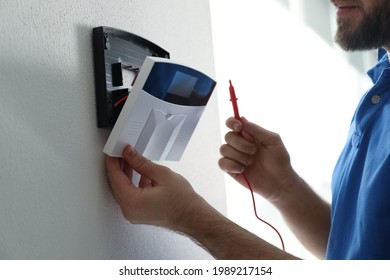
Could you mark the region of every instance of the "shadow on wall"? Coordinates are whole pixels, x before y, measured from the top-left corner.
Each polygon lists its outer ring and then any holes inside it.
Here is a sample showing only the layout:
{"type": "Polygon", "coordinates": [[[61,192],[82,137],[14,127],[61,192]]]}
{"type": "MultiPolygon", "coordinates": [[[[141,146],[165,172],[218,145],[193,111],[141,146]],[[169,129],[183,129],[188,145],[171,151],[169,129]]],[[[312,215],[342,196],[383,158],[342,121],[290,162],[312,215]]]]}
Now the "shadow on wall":
{"type": "Polygon", "coordinates": [[[29,53],[36,53],[46,59],[42,60],[26,53],[17,54],[11,50],[8,56],[0,55],[1,69],[0,79],[2,86],[1,96],[7,101],[0,103],[0,118],[5,121],[0,124],[1,144],[0,154],[3,159],[7,159],[1,170],[0,225],[7,225],[0,233],[0,259],[71,259],[110,258],[114,259],[144,257],[152,258],[154,252],[145,253],[146,249],[139,245],[128,245],[137,240],[137,244],[145,244],[156,235],[156,230],[145,231],[140,227],[132,226],[124,220],[111,194],[107,184],[102,149],[110,131],[97,128],[95,102],[92,50],[92,28],[84,25],[75,27],[76,45],[71,47],[68,54],[69,58],[76,55],[77,64],[70,67],[50,63],[50,57],[57,55],[53,50],[32,49],[29,53]]]}
{"type": "MultiPolygon", "coordinates": [[[[0,156],[7,161],[0,174],[2,191],[0,224],[5,225],[0,236],[1,247],[0,258],[57,258],[82,257],[82,255],[72,255],[71,249],[61,248],[61,241],[69,242],[72,238],[71,234],[78,231],[77,226],[87,219],[74,214],[79,210],[87,208],[91,211],[106,205],[112,207],[111,196],[107,187],[103,193],[94,182],[106,182],[102,153],[91,154],[91,150],[100,152],[109,132],[97,129],[94,96],[92,64],[89,51],[90,36],[84,37],[88,27],[81,27],[76,30],[80,59],[80,66],[76,75],[65,66],[50,63],[50,58],[57,54],[45,49],[36,49],[31,45],[28,53],[5,49],[1,57],[0,79],[2,86],[1,94],[4,101],[0,105],[0,116],[3,121],[0,125],[1,139],[0,156]],[[91,185],[83,184],[89,182],[84,177],[93,175],[89,172],[94,169],[99,178],[91,178],[91,185]],[[92,188],[98,189],[89,195],[92,188]]],[[[77,236],[74,241],[83,240],[83,236],[77,236]]]]}

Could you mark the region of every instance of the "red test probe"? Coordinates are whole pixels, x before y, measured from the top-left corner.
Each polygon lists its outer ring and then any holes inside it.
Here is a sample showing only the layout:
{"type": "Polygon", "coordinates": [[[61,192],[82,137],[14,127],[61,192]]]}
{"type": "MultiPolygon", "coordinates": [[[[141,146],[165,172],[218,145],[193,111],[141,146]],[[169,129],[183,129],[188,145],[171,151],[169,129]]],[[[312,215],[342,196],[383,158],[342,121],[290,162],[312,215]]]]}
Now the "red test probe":
{"type": "MultiPolygon", "coordinates": [[[[272,225],[266,221],[260,218],[257,213],[256,205],[253,188],[252,187],[248,179],[244,173],[243,171],[241,174],[243,177],[251,193],[253,203],[254,211],[256,218],[270,227],[276,232],[280,239],[283,251],[285,251],[285,247],[283,239],[281,235],[277,229],[272,225]]],[[[239,114],[238,106],[237,102],[238,98],[236,97],[235,90],[232,84],[231,80],[229,80],[229,84],[230,100],[232,103],[234,113],[234,117],[238,120],[242,119],[241,118],[239,114]]],[[[242,131],[238,134],[242,135],[242,131]]]]}

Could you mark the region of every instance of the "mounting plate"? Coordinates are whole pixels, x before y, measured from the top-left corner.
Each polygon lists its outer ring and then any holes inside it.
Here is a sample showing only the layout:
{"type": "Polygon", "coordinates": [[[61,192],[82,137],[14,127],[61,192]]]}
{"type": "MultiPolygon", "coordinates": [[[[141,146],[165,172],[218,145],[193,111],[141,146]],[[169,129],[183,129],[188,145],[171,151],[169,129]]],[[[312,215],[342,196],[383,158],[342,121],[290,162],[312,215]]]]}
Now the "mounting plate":
{"type": "Polygon", "coordinates": [[[97,113],[98,128],[112,128],[114,125],[122,109],[128,95],[131,90],[132,84],[139,70],[147,56],[151,56],[169,58],[169,53],[155,44],[143,38],[128,32],[110,27],[101,26],[93,29],[93,39],[94,61],[97,113]]]}

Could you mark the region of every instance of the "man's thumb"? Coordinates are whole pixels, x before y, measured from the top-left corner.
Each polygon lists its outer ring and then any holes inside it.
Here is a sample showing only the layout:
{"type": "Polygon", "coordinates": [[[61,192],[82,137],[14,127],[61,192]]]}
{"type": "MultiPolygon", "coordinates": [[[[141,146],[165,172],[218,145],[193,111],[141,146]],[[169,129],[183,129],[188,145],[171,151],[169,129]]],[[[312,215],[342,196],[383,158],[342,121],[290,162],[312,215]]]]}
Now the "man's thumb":
{"type": "Polygon", "coordinates": [[[136,151],[132,146],[128,145],[127,145],[123,151],[124,160],[128,166],[137,172],[141,175],[155,181],[161,174],[162,170],[162,166],[159,165],[154,163],[136,151]]]}

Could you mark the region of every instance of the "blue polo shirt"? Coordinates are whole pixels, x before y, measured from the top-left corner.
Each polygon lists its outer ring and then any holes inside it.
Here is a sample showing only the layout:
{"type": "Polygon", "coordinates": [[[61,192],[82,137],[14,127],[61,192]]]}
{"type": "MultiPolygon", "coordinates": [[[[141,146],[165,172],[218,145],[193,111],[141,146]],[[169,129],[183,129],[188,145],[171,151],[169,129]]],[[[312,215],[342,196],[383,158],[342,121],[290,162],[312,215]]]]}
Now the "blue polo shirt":
{"type": "Polygon", "coordinates": [[[374,84],[372,88],[364,95],[357,108],[352,121],[346,145],[340,156],[335,168],[332,180],[332,194],[331,227],[326,256],[327,259],[390,259],[390,65],[388,56],[385,52],[376,66],[368,72],[374,84]]]}

